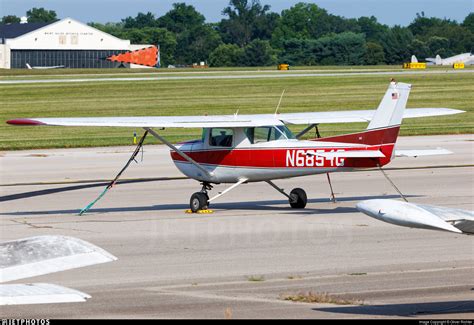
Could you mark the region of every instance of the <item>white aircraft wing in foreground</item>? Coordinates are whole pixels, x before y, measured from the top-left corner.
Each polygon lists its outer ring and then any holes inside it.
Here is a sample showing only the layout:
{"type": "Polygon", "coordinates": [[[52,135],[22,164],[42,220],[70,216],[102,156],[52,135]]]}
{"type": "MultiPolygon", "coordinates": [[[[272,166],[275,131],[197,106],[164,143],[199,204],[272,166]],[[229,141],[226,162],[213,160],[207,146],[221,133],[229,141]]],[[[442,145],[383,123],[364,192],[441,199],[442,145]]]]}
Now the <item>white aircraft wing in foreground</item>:
{"type": "MultiPolygon", "coordinates": [[[[96,246],[76,238],[61,236],[38,236],[18,240],[0,243],[0,283],[42,275],[117,260],[115,256],[96,246]]],[[[0,284],[0,305],[32,304],[51,303],[78,302],[84,301],[91,296],[79,291],[56,285],[43,283],[34,283],[32,284],[0,284]]]]}
{"type": "Polygon", "coordinates": [[[382,221],[405,227],[450,231],[451,232],[467,234],[474,234],[474,212],[466,210],[427,205],[409,203],[395,200],[383,199],[375,199],[360,202],[356,205],[357,209],[365,214],[382,221]]]}

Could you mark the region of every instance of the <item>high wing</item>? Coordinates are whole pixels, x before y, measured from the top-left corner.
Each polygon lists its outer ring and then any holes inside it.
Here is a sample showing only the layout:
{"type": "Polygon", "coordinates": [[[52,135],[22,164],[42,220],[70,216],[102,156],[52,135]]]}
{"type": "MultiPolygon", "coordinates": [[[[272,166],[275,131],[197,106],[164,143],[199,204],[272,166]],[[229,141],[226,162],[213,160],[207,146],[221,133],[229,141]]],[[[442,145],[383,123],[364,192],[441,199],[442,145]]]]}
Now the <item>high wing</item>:
{"type": "MultiPolygon", "coordinates": [[[[7,282],[66,270],[113,261],[117,258],[97,246],[76,238],[61,236],[38,236],[18,240],[0,243],[0,282],[7,282]]],[[[38,283],[40,284],[0,284],[0,305],[15,304],[52,303],[84,301],[89,295],[72,289],[50,284],[38,283]]]]}
{"type": "MultiPolygon", "coordinates": [[[[376,110],[355,110],[353,111],[311,112],[301,113],[263,114],[245,115],[174,116],[153,116],[131,117],[95,117],[73,118],[38,118],[16,119],[7,121],[8,124],[17,125],[45,125],[62,126],[129,127],[152,128],[195,128],[222,127],[253,127],[269,125],[298,124],[314,124],[337,123],[364,122],[370,122],[376,110]]],[[[464,111],[446,108],[414,108],[405,110],[403,118],[411,118],[435,116],[449,115],[463,113],[464,111]]]]}
{"type": "Polygon", "coordinates": [[[356,206],[359,211],[379,220],[401,226],[415,228],[438,230],[467,234],[474,234],[474,212],[472,211],[444,207],[418,204],[386,199],[375,199],[358,202],[356,206]]]}
{"type": "MultiPolygon", "coordinates": [[[[343,111],[321,112],[299,113],[285,114],[281,114],[277,117],[286,124],[315,124],[338,123],[365,122],[370,122],[375,114],[375,110],[356,110],[352,111],[343,111]]],[[[404,119],[409,118],[427,117],[449,115],[463,113],[464,111],[455,109],[445,108],[412,108],[410,109],[405,109],[403,116],[404,119]]]]}

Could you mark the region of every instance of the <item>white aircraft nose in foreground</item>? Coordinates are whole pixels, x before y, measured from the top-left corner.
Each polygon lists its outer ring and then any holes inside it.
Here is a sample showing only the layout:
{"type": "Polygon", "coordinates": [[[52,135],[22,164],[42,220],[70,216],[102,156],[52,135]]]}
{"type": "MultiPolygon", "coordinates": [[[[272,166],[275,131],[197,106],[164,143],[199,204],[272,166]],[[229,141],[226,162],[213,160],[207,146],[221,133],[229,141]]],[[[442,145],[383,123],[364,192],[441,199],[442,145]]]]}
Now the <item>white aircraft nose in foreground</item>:
{"type": "Polygon", "coordinates": [[[356,205],[357,209],[361,212],[379,220],[401,226],[415,228],[450,231],[457,233],[474,234],[474,214],[472,211],[434,206],[417,204],[386,199],[374,199],[360,202],[356,205]]]}

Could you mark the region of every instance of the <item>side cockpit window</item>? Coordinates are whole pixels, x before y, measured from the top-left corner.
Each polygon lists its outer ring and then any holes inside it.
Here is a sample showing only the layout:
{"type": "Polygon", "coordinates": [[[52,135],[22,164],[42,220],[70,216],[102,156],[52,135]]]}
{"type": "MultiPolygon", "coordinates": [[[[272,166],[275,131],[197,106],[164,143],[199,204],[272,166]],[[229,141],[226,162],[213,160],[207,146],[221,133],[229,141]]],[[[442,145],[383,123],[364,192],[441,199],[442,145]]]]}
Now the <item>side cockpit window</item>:
{"type": "Polygon", "coordinates": [[[283,126],[264,126],[260,127],[245,128],[245,132],[248,139],[251,144],[255,144],[265,142],[284,139],[293,139],[294,137],[290,130],[283,126]]]}
{"type": "Polygon", "coordinates": [[[217,128],[213,128],[210,132],[209,142],[210,146],[228,147],[232,147],[233,143],[233,136],[234,134],[232,129],[217,128]]]}

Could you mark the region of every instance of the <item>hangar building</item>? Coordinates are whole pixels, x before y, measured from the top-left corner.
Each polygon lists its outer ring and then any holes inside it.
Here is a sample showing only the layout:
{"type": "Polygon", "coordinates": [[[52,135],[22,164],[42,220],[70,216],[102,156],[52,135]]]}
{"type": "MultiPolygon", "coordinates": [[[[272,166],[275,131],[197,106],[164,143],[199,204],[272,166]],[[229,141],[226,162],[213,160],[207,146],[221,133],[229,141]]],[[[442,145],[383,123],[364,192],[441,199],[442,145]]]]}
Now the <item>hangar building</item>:
{"type": "Polygon", "coordinates": [[[16,23],[0,25],[0,68],[8,69],[13,68],[27,68],[27,64],[33,67],[45,67],[62,66],[66,68],[113,68],[121,66],[142,68],[145,66],[106,60],[108,57],[130,51],[135,51],[151,45],[132,45],[129,40],[123,40],[75,20],[71,18],[67,18],[49,23],[27,23],[23,18],[21,23],[16,23]]]}

